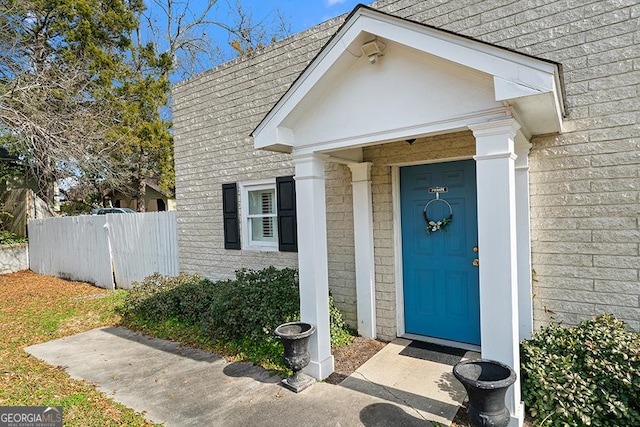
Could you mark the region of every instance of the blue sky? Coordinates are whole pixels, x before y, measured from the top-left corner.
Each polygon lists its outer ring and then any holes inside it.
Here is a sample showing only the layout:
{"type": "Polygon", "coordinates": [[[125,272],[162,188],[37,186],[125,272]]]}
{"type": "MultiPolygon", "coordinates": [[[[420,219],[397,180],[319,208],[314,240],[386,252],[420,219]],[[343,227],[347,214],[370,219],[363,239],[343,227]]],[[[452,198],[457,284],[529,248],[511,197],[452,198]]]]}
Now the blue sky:
{"type": "MultiPolygon", "coordinates": [[[[360,3],[367,4],[371,2],[366,0],[218,0],[208,16],[210,20],[222,22],[233,27],[237,21],[237,15],[229,11],[234,9],[236,1],[240,2],[246,14],[250,17],[252,24],[262,23],[269,35],[277,31],[278,11],[286,24],[290,34],[292,35],[325,21],[351,11],[360,3]]],[[[197,72],[207,69],[219,63],[236,57],[236,52],[229,46],[230,34],[219,27],[210,25],[205,28],[200,27],[194,32],[197,37],[199,31],[205,32],[215,47],[222,51],[222,56],[212,58],[199,54],[197,72]]],[[[163,45],[163,36],[166,29],[166,18],[158,4],[165,3],[161,0],[145,0],[148,9],[146,14],[154,27],[159,32],[153,40],[163,45]]],[[[174,13],[180,13],[186,10],[189,15],[187,21],[191,18],[200,15],[206,3],[204,0],[192,0],[188,1],[174,0],[175,9],[174,13]]],[[[187,76],[179,70],[171,77],[172,83],[181,80],[187,76]]],[[[144,39],[150,39],[147,32],[144,39]]]]}
{"type": "Polygon", "coordinates": [[[283,16],[291,25],[292,33],[296,33],[302,31],[327,20],[351,11],[359,3],[367,4],[371,1],[361,0],[257,0],[242,0],[242,4],[254,11],[254,18],[267,17],[274,9],[278,8],[283,16]]]}

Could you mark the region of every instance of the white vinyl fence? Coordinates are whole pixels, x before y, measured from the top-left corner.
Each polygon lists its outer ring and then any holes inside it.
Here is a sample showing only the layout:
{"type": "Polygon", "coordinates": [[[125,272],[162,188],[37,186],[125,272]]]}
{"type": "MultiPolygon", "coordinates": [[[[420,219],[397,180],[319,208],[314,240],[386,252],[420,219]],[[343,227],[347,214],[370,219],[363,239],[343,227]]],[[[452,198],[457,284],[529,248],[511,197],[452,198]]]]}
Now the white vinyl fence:
{"type": "Polygon", "coordinates": [[[166,275],[179,275],[177,248],[176,211],[147,213],[99,215],[55,218],[32,220],[28,222],[29,244],[29,268],[36,273],[51,275],[73,280],[86,281],[107,289],[122,288],[130,288],[134,281],[139,281],[156,272],[166,275]]]}

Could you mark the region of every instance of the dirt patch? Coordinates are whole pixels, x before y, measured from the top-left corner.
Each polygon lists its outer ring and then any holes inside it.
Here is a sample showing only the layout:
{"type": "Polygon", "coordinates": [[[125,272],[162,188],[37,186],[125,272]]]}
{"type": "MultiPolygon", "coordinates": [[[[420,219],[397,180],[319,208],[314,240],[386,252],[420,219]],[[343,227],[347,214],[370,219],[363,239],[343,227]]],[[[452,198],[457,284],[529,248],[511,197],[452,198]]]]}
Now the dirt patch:
{"type": "Polygon", "coordinates": [[[387,343],[381,341],[359,337],[356,337],[354,341],[350,344],[333,350],[334,362],[334,372],[325,381],[331,384],[338,384],[342,381],[384,347],[387,343]]]}
{"type": "Polygon", "coordinates": [[[452,422],[451,427],[464,427],[471,426],[469,418],[467,413],[468,403],[466,400],[459,409],[454,418],[452,422]]]}

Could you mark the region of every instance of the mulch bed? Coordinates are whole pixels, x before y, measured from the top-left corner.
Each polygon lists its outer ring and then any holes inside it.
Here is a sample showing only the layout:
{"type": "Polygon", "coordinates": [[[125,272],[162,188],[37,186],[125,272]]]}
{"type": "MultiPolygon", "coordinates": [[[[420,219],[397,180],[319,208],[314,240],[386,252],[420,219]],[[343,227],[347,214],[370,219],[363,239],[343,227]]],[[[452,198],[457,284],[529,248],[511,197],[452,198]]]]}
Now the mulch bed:
{"type": "Polygon", "coordinates": [[[370,339],[360,337],[356,337],[354,341],[350,344],[333,350],[334,362],[334,372],[325,381],[331,384],[338,384],[351,374],[385,346],[386,342],[370,339]]]}

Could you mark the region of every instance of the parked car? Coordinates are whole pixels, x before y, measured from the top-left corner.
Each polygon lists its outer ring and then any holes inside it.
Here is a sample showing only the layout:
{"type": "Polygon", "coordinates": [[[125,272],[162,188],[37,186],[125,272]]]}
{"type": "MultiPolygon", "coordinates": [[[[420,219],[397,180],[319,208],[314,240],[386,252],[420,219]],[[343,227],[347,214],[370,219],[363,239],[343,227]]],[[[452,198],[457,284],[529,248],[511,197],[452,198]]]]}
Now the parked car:
{"type": "Polygon", "coordinates": [[[97,215],[103,215],[113,213],[136,213],[135,211],[129,208],[100,208],[95,211],[95,213],[94,214],[92,210],[92,214],[97,215]]]}

